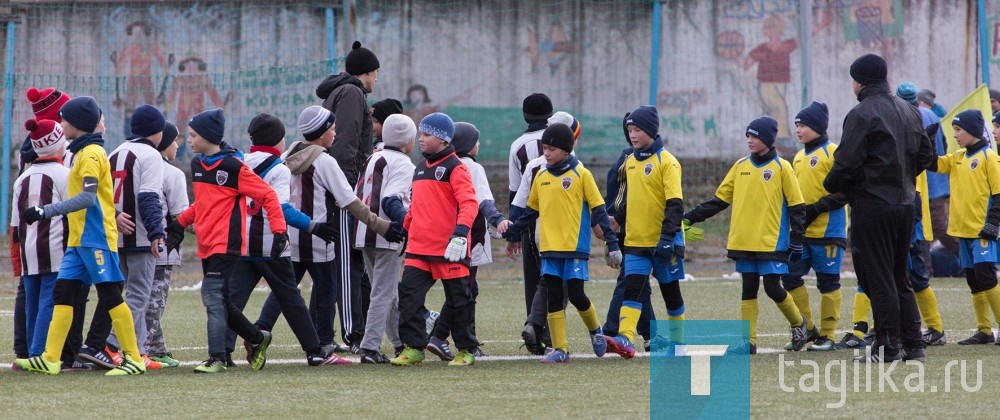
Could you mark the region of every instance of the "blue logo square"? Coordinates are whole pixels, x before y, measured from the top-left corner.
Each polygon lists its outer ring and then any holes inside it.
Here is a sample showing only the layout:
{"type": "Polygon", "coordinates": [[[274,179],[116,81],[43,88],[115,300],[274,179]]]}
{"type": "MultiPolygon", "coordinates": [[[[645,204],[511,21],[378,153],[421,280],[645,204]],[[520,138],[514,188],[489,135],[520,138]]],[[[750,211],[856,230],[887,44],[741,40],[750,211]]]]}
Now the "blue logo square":
{"type": "Polygon", "coordinates": [[[750,418],[750,354],[740,354],[740,349],[745,347],[749,333],[749,321],[728,321],[694,320],[690,321],[656,321],[655,330],[660,332],[657,339],[651,343],[650,366],[650,418],[750,418]]]}

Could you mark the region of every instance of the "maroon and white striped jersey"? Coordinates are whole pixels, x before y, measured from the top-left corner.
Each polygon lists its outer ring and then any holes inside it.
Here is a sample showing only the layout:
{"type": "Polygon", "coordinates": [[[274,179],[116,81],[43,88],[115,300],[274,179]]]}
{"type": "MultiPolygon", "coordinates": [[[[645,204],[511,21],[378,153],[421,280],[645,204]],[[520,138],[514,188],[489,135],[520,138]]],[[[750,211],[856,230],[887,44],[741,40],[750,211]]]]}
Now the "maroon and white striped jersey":
{"type": "MultiPolygon", "coordinates": [[[[161,203],[164,213],[164,227],[168,226],[170,216],[176,216],[189,206],[187,191],[187,180],[183,171],[166,161],[163,161],[163,183],[161,199],[161,203]]],[[[158,265],[180,265],[181,261],[181,250],[177,249],[170,252],[161,252],[159,258],[156,263],[158,265]]]]}
{"type": "MultiPolygon", "coordinates": [[[[409,156],[397,150],[389,149],[383,149],[376,152],[366,161],[364,171],[355,190],[356,196],[374,213],[385,219],[390,219],[381,209],[381,200],[386,197],[399,196],[402,200],[404,208],[408,209],[410,202],[410,189],[415,168],[409,156]]],[[[375,248],[397,250],[400,244],[389,242],[372,230],[365,223],[356,223],[356,229],[355,248],[375,248]]]]}
{"type": "MultiPolygon", "coordinates": [[[[260,205],[248,197],[247,204],[248,255],[252,257],[270,257],[273,240],[273,236],[266,216],[266,212],[260,205]]],[[[278,160],[274,160],[269,165],[266,161],[273,155],[267,152],[258,151],[247,154],[244,160],[246,164],[258,174],[268,168],[257,168],[264,163],[272,167],[264,175],[262,179],[273,188],[277,195],[279,204],[288,203],[290,198],[290,188],[291,174],[288,168],[278,160]]],[[[291,247],[287,247],[280,257],[291,257],[291,247]]]]}
{"type": "Polygon", "coordinates": [[[67,184],[70,170],[56,160],[40,160],[28,166],[14,183],[12,212],[10,225],[16,229],[20,244],[22,275],[34,275],[54,273],[58,272],[68,237],[67,219],[62,215],[49,218],[44,218],[30,225],[21,223],[20,216],[24,209],[31,206],[41,206],[65,200],[67,196],[67,184]]]}
{"type": "MultiPolygon", "coordinates": [[[[132,234],[118,233],[118,248],[128,250],[149,249],[150,243],[139,202],[139,193],[153,193],[158,197],[162,195],[163,179],[163,161],[162,157],[155,147],[145,139],[140,139],[136,141],[129,140],[124,142],[110,154],[109,158],[114,186],[114,201],[116,211],[128,214],[136,226],[132,234]]],[[[162,209],[157,209],[156,215],[162,214],[162,209]]]]}
{"type": "Polygon", "coordinates": [[[542,155],[541,137],[544,130],[538,130],[523,134],[511,144],[509,159],[509,191],[516,192],[521,184],[521,179],[529,162],[534,159],[542,155]]]}
{"type": "MultiPolygon", "coordinates": [[[[320,223],[330,221],[331,212],[336,206],[343,207],[356,200],[353,190],[336,160],[324,151],[320,153],[313,148],[318,146],[302,142],[296,142],[282,155],[282,159],[291,171],[292,175],[289,204],[293,207],[311,218],[313,222],[320,223]]],[[[289,226],[288,231],[290,239],[292,260],[298,262],[326,262],[334,260],[336,243],[329,244],[308,232],[289,226]]]]}

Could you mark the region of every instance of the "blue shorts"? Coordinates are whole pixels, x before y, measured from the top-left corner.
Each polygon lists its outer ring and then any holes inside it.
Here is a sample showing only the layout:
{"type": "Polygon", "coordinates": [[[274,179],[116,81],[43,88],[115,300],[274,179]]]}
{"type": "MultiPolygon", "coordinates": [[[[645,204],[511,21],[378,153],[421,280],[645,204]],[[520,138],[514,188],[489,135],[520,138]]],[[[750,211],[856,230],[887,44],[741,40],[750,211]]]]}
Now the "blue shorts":
{"type": "Polygon", "coordinates": [[[624,261],[625,275],[636,275],[649,276],[650,272],[661,284],[684,279],[685,275],[682,259],[675,256],[669,266],[665,265],[655,264],[652,258],[631,254],[624,254],[624,261]]]}
{"type": "Polygon", "coordinates": [[[88,247],[68,247],[62,259],[59,271],[59,278],[80,280],[85,284],[92,285],[105,282],[123,282],[124,278],[119,266],[118,252],[88,247]]]}
{"type": "Polygon", "coordinates": [[[542,257],[541,272],[542,276],[548,275],[557,277],[564,280],[577,279],[586,281],[589,280],[589,268],[587,259],[555,258],[548,258],[542,257]]]}
{"type": "Polygon", "coordinates": [[[767,275],[772,274],[783,275],[788,273],[788,265],[786,261],[771,260],[736,259],[736,271],[742,273],[757,273],[760,275],[767,275]]]}
{"type": "Polygon", "coordinates": [[[989,240],[978,238],[958,238],[959,252],[959,262],[963,268],[972,268],[974,264],[983,263],[990,263],[994,264],[998,262],[998,240],[989,240]]]}
{"type": "Polygon", "coordinates": [[[844,257],[844,248],[838,245],[828,245],[806,244],[803,248],[802,259],[810,262],[810,266],[816,273],[833,274],[839,275],[844,257]]]}

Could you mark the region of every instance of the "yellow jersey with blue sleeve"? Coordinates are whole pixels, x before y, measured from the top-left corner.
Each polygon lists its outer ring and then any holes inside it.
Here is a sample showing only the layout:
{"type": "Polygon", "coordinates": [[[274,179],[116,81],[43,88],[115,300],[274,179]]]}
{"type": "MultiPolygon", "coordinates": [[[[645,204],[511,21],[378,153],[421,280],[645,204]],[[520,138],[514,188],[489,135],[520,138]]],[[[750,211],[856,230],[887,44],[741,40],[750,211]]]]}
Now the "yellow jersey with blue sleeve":
{"type": "Polygon", "coordinates": [[[110,164],[104,148],[98,144],[89,144],[75,153],[70,171],[67,189],[69,198],[83,192],[84,179],[91,178],[97,180],[97,201],[92,205],[80,211],[75,211],[68,214],[69,234],[67,247],[87,247],[117,251],[118,234],[116,225],[110,164]]]}
{"type": "Polygon", "coordinates": [[[949,225],[946,233],[957,238],[977,238],[984,226],[993,195],[1000,194],[1000,156],[989,147],[980,146],[977,150],[971,152],[966,149],[962,149],[951,154],[937,157],[937,172],[949,174],[949,183],[951,194],[949,213],[949,225]]]}
{"type": "Polygon", "coordinates": [[[776,156],[758,165],[748,156],[739,160],[733,165],[716,192],[717,198],[732,206],[732,213],[727,247],[731,257],[749,252],[756,253],[771,253],[787,251],[790,235],[789,207],[804,204],[799,185],[791,164],[786,160],[776,156]]]}
{"type": "MultiPolygon", "coordinates": [[[[626,247],[651,248],[656,246],[660,238],[665,212],[666,201],[673,199],[683,200],[681,184],[682,168],[677,159],[665,149],[661,148],[656,152],[641,160],[633,153],[624,163],[627,189],[626,200],[626,231],[624,244],[626,247]]],[[[676,235],[674,244],[683,247],[683,235],[676,235]]]]}
{"type": "Polygon", "coordinates": [[[540,169],[533,180],[527,205],[538,212],[539,223],[538,230],[540,240],[539,251],[542,256],[570,258],[589,258],[591,247],[591,209],[604,205],[604,200],[590,171],[581,165],[576,165],[570,169],[560,174],[556,174],[546,168],[540,169]]]}
{"type": "MultiPolygon", "coordinates": [[[[807,204],[816,203],[830,194],[823,185],[824,180],[833,166],[833,155],[838,146],[826,140],[814,147],[807,146],[796,154],[792,164],[800,189],[803,200],[807,204]]],[[[841,207],[820,213],[805,230],[805,236],[807,243],[811,239],[831,238],[846,239],[846,230],[847,220],[845,207],[841,207]]]]}

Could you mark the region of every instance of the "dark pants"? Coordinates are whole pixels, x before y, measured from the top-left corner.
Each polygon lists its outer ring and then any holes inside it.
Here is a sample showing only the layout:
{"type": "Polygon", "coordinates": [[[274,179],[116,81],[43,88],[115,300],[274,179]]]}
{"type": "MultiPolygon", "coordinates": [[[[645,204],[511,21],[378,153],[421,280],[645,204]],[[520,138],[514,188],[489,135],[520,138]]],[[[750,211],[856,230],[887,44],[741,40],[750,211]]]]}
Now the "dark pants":
{"type": "MultiPolygon", "coordinates": [[[[318,351],[321,346],[307,307],[296,284],[294,267],[289,256],[275,259],[258,261],[246,261],[242,260],[237,262],[229,279],[229,296],[234,306],[242,311],[262,276],[271,290],[270,296],[274,297],[303,350],[308,353],[318,351]]],[[[231,353],[235,349],[236,332],[229,331],[227,335],[227,351],[231,353]]],[[[257,322],[258,328],[269,331],[273,330],[274,324],[265,325],[257,322]]]]}
{"type": "MultiPolygon", "coordinates": [[[[339,285],[334,280],[335,265],[333,261],[328,262],[292,262],[295,285],[299,284],[307,271],[312,279],[313,286],[308,310],[319,341],[323,345],[334,343],[334,334],[333,321],[335,309],[335,301],[339,285]]],[[[268,330],[274,327],[278,317],[282,314],[282,307],[277,296],[272,292],[265,301],[256,324],[262,328],[268,330]]]]}
{"type": "Polygon", "coordinates": [[[220,360],[226,360],[226,337],[229,330],[236,332],[239,336],[254,343],[262,341],[262,335],[260,329],[253,325],[232,302],[229,297],[228,283],[238,258],[231,255],[215,254],[202,261],[204,277],[201,292],[202,302],[205,307],[207,316],[207,330],[209,355],[220,360]]]}
{"type": "MultiPolygon", "coordinates": [[[[603,333],[609,336],[617,336],[620,322],[620,309],[623,303],[626,285],[624,273],[624,266],[620,271],[609,307],[606,320],[602,327],[603,333]]],[[[651,287],[643,287],[640,293],[638,301],[642,306],[642,308],[637,326],[637,332],[646,339],[650,339],[650,324],[656,320],[651,301],[651,287]]]]}
{"type": "Polygon", "coordinates": [[[24,285],[23,276],[19,280],[16,294],[14,312],[13,316],[14,328],[13,334],[14,338],[13,349],[16,358],[25,359],[29,357],[28,350],[26,324],[26,295],[24,285]]]}
{"type": "Polygon", "coordinates": [[[908,274],[909,248],[914,226],[912,205],[861,205],[852,206],[850,239],[852,254],[859,284],[871,300],[874,321],[877,331],[875,345],[883,347],[886,355],[895,357],[901,348],[924,348],[921,336],[921,320],[908,274]]]}
{"type": "Polygon", "coordinates": [[[330,220],[338,220],[337,233],[338,240],[335,244],[335,260],[336,268],[333,279],[338,285],[338,305],[342,331],[342,339],[348,344],[362,341],[364,334],[364,326],[361,296],[361,286],[362,278],[365,273],[362,251],[353,248],[355,233],[353,227],[356,221],[347,211],[335,207],[330,214],[330,220]]]}
{"type": "MultiPolygon", "coordinates": [[[[443,305],[440,315],[435,323],[432,335],[437,338],[443,340],[447,339],[451,332],[451,328],[452,308],[447,305],[443,305]]],[[[470,323],[471,333],[475,336],[476,333],[475,326],[476,299],[479,292],[478,284],[476,280],[476,276],[478,267],[470,267],[470,274],[468,278],[468,293],[471,298],[470,305],[470,323]]]]}
{"type": "Polygon", "coordinates": [[[533,324],[541,329],[541,333],[538,338],[542,343],[550,343],[547,324],[548,304],[547,291],[540,274],[540,256],[534,241],[534,235],[530,233],[522,236],[522,263],[525,293],[525,301],[527,317],[526,322],[533,324]]]}
{"type": "MultiPolygon", "coordinates": [[[[412,348],[423,349],[428,341],[424,316],[424,305],[427,293],[435,283],[431,273],[411,266],[405,266],[399,288],[399,310],[400,316],[399,327],[400,339],[406,345],[412,348]]],[[[456,347],[460,350],[473,351],[478,345],[478,341],[472,333],[471,325],[472,298],[469,292],[469,281],[467,277],[444,280],[440,281],[445,291],[445,307],[450,315],[448,321],[456,347]]],[[[445,317],[444,309],[438,321],[445,317]]]]}

